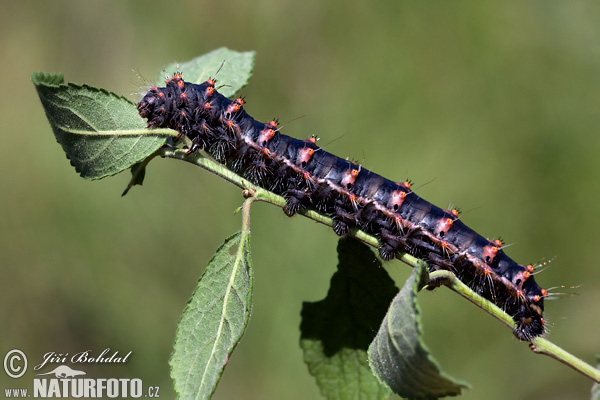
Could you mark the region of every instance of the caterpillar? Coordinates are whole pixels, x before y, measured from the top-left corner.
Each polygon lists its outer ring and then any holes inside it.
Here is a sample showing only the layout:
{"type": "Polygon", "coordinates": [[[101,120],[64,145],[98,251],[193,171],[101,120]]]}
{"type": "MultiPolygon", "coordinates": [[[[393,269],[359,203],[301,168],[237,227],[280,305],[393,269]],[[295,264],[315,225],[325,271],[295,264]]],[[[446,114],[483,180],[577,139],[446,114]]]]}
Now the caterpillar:
{"type": "Polygon", "coordinates": [[[258,122],[245,112],[243,98],[230,99],[220,94],[215,87],[216,81],[213,77],[201,84],[186,83],[178,71],[172,78],[167,79],[165,87],[152,87],[137,104],[140,115],[148,120],[148,128],[168,127],[179,132],[179,138],[185,136],[192,141],[187,153],[203,150],[216,160],[257,185],[284,197],[287,201],[283,211],[290,217],[303,208],[313,209],[332,217],[334,231],[341,236],[346,235],[352,227],[356,227],[379,238],[379,255],[385,260],[391,260],[400,252],[406,252],[426,261],[432,270],[450,270],[464,283],[511,315],[515,322],[514,335],[520,340],[527,341],[544,334],[543,302],[548,293],[538,285],[533,277],[534,267],[530,265],[520,265],[505,254],[500,240],[490,241],[462,223],[457,210],[444,210],[417,196],[411,188],[411,182],[394,182],[364,168],[356,163],[336,156],[317,146],[315,136],[303,141],[280,133],[277,121],[258,122]]]}

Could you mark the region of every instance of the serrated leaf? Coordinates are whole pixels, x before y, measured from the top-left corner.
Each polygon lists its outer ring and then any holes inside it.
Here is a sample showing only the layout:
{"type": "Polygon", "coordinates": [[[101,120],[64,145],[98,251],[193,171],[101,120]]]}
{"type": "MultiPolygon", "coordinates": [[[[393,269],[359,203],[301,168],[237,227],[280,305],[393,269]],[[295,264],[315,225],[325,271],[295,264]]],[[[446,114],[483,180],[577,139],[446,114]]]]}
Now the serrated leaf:
{"type": "Polygon", "coordinates": [[[248,236],[243,237],[239,232],[226,239],[225,243],[218,249],[201,277],[195,290],[179,321],[174,347],[174,351],[170,359],[171,373],[176,391],[181,399],[208,399],[214,391],[231,354],[244,332],[250,315],[252,291],[252,274],[248,236]]]}
{"type": "Polygon", "coordinates": [[[387,384],[395,393],[405,398],[414,399],[436,399],[442,397],[460,395],[462,388],[469,388],[468,384],[453,379],[441,371],[437,363],[430,354],[422,339],[420,313],[416,298],[417,292],[428,282],[428,270],[421,265],[414,269],[410,277],[393,301],[383,321],[375,339],[369,348],[369,362],[373,370],[381,380],[387,384]]]}
{"type": "Polygon", "coordinates": [[[175,136],[177,132],[165,129],[155,130],[147,130],[145,121],[140,117],[134,104],[125,98],[108,91],[90,86],[71,83],[65,85],[63,74],[33,73],[32,79],[56,138],[63,148],[72,165],[84,178],[97,179],[116,174],[143,160],[162,146],[168,136],[175,136]]]}
{"type": "Polygon", "coordinates": [[[219,82],[225,85],[218,89],[220,93],[227,97],[231,97],[246,85],[252,74],[252,70],[254,65],[255,51],[243,52],[236,52],[223,47],[184,63],[174,63],[167,66],[163,69],[163,75],[159,77],[159,82],[164,82],[165,74],[169,77],[176,71],[180,71],[185,81],[199,84],[216,75],[219,82]]]}
{"type": "Polygon", "coordinates": [[[322,394],[329,399],[385,399],[391,394],[389,389],[380,383],[371,371],[367,361],[367,348],[373,339],[376,327],[381,323],[390,302],[398,290],[389,276],[371,250],[365,245],[353,238],[342,238],[338,245],[338,270],[332,277],[329,291],[326,298],[318,302],[303,304],[301,330],[301,346],[304,351],[304,360],[310,372],[315,378],[322,394]]]}

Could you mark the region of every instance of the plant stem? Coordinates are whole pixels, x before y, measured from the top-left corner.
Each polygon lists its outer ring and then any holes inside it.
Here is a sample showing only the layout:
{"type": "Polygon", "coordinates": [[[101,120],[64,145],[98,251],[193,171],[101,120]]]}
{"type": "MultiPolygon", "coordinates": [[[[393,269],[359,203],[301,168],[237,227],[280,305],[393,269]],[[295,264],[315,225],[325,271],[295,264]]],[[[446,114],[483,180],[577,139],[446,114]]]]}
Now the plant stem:
{"type": "MultiPolygon", "coordinates": [[[[441,270],[430,273],[430,282],[441,283],[479,307],[491,315],[510,328],[514,330],[515,324],[511,317],[494,304],[477,294],[462,282],[450,271],[441,270]]],[[[546,355],[564,364],[595,381],[600,383],[600,371],[589,364],[567,352],[546,339],[542,337],[535,337],[530,344],[530,349],[536,353],[546,355]]]]}
{"type": "Polygon", "coordinates": [[[492,316],[511,329],[515,329],[515,323],[512,318],[496,305],[479,295],[457,278],[451,271],[443,270],[439,270],[431,273],[430,276],[430,286],[442,284],[479,307],[492,316]]]}
{"type": "Polygon", "coordinates": [[[600,384],[600,370],[595,368],[589,364],[571,354],[541,336],[533,339],[532,343],[530,345],[530,349],[536,353],[548,356],[566,365],[584,375],[589,377],[596,382],[600,384]]]}
{"type": "Polygon", "coordinates": [[[244,202],[242,209],[242,226],[240,243],[240,248],[244,247],[241,244],[245,242],[244,241],[248,240],[248,236],[250,235],[250,208],[252,204],[256,199],[254,196],[249,196],[244,202]]]}

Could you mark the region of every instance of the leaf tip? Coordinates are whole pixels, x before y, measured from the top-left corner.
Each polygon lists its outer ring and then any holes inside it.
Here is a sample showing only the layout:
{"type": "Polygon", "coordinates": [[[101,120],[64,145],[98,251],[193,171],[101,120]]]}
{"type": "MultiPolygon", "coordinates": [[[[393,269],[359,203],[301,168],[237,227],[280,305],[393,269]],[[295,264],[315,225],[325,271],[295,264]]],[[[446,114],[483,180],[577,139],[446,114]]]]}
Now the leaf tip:
{"type": "Polygon", "coordinates": [[[45,85],[46,86],[58,86],[64,84],[64,75],[61,73],[52,73],[38,72],[34,72],[31,76],[31,80],[35,86],[45,85]]]}

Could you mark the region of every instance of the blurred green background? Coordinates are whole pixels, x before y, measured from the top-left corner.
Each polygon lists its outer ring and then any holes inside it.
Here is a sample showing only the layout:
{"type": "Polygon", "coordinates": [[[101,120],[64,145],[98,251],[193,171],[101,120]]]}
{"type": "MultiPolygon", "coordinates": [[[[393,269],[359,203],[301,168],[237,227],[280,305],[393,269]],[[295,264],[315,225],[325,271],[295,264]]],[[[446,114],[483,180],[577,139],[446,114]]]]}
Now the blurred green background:
{"type": "MultiPolygon", "coordinates": [[[[286,125],[284,132],[297,138],[318,134],[331,152],[363,161],[364,166],[392,179],[412,179],[419,194],[438,205],[461,207],[464,221],[484,235],[516,244],[506,251],[523,264],[557,257],[537,279],[543,287],[582,285],[575,289],[558,288],[552,292],[577,293],[546,304],[551,340],[590,362],[600,350],[600,278],[596,244],[600,239],[599,187],[600,155],[600,3],[593,1],[465,2],[343,1],[181,1],[104,1],[0,2],[0,45],[3,82],[0,158],[0,356],[15,347],[27,352],[32,367],[48,352],[71,353],[108,348],[134,354],[126,365],[81,367],[92,377],[140,377],[146,385],[160,385],[162,398],[173,398],[167,363],[179,316],[210,256],[226,236],[238,229],[241,216],[232,214],[242,201],[240,190],[200,169],[175,160],[153,160],[144,184],[120,198],[130,176],[126,173],[100,181],[86,181],[77,176],[54,137],[30,79],[32,71],[63,72],[68,81],[93,84],[137,100],[164,65],[174,61],[186,61],[221,46],[258,52],[254,75],[242,93],[248,101],[247,110],[260,121],[278,117],[282,122],[305,116],[286,125]]],[[[298,344],[301,302],[323,299],[336,264],[336,234],[301,217],[288,218],[274,206],[256,204],[252,217],[252,244],[255,273],[254,311],[246,334],[232,357],[214,399],[317,399],[319,391],[303,362],[298,344]]],[[[445,289],[422,294],[427,343],[446,371],[473,384],[464,399],[558,399],[587,397],[592,383],[553,360],[535,355],[496,322],[445,289]]],[[[30,386],[32,370],[23,378],[11,382],[0,370],[0,387],[30,386]]],[[[385,265],[400,284],[411,269],[394,261],[385,265]]]]}

